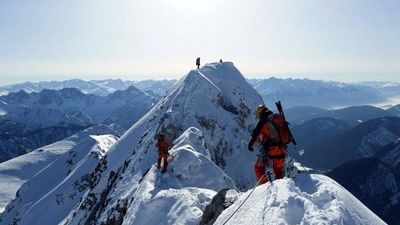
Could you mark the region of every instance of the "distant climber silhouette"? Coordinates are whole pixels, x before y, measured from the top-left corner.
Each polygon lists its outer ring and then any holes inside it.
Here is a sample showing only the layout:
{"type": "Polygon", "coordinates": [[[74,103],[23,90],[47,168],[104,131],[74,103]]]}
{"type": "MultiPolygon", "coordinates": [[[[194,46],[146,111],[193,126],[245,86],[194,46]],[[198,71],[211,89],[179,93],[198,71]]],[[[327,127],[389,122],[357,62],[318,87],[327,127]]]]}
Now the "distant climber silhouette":
{"type": "Polygon", "coordinates": [[[200,58],[199,56],[196,60],[196,64],[198,70],[200,66],[200,58]]]}

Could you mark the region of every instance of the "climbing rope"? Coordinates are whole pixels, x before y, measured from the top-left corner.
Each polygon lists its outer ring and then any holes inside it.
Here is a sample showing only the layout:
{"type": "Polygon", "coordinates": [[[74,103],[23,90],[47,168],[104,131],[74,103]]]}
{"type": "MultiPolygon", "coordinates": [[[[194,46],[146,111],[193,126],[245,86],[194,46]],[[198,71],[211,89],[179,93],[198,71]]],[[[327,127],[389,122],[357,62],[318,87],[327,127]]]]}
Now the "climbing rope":
{"type": "Polygon", "coordinates": [[[265,173],[257,182],[252,189],[252,190],[249,194],[244,200],[238,207],[228,218],[223,224],[224,225],[234,216],[243,205],[248,199],[251,196],[255,189],[263,178],[265,177],[265,173]]]}

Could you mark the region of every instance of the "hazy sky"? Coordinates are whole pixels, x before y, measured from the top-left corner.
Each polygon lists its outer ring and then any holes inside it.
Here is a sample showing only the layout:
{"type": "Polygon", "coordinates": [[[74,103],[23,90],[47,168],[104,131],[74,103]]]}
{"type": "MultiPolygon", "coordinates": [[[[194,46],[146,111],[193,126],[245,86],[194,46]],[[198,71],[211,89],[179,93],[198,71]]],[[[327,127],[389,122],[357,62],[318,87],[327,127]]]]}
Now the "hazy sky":
{"type": "Polygon", "coordinates": [[[111,78],[136,79],[159,78],[178,78],[194,67],[195,58],[201,55],[203,63],[220,60],[233,61],[246,77],[265,77],[269,76],[319,79],[345,81],[374,80],[386,80],[400,82],[400,1],[372,0],[295,0],[291,1],[245,0],[59,0],[0,0],[0,85],[29,80],[58,80],[72,78],[92,79],[111,78]]]}

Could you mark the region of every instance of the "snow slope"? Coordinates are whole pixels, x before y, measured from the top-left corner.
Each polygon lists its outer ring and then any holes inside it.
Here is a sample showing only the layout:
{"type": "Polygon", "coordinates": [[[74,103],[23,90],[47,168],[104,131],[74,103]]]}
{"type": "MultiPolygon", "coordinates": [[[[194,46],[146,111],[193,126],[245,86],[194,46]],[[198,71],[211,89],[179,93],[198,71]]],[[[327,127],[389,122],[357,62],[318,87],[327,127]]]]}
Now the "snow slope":
{"type": "MultiPolygon", "coordinates": [[[[104,125],[99,125],[87,129],[76,134],[64,140],[42,147],[27,154],[9,160],[0,164],[0,212],[4,211],[6,205],[14,198],[17,191],[21,186],[24,183],[36,175],[42,170],[47,167],[52,168],[50,165],[55,163],[60,158],[71,157],[73,152],[77,152],[73,158],[75,161],[84,156],[80,155],[93,147],[101,145],[104,141],[97,141],[96,138],[101,138],[101,135],[107,134],[111,135],[117,133],[104,125]]],[[[55,168],[55,173],[63,173],[61,168],[55,168]]],[[[102,137],[109,141],[113,141],[113,137],[102,137]]],[[[56,180],[60,178],[60,174],[53,174],[56,180]]],[[[73,163],[72,158],[69,162],[73,163]]]]}
{"type": "Polygon", "coordinates": [[[140,197],[135,199],[131,202],[127,211],[128,216],[123,224],[190,224],[197,225],[204,209],[218,190],[226,187],[235,188],[234,182],[219,168],[212,162],[209,155],[207,156],[208,151],[199,143],[193,145],[193,142],[201,136],[201,132],[195,128],[189,128],[175,143],[174,148],[170,151],[173,158],[170,166],[171,170],[164,174],[162,174],[153,166],[141,183],[135,195],[140,197]]]}
{"type": "MultiPolygon", "coordinates": [[[[385,223],[358,200],[341,186],[331,179],[322,175],[314,175],[302,174],[293,179],[287,179],[277,180],[270,184],[258,186],[249,198],[237,212],[226,224],[230,224],[234,225],[241,224],[245,225],[278,224],[284,225],[287,224],[313,224],[317,225],[324,224],[347,225],[365,225],[372,224],[376,225],[385,223]]],[[[226,221],[250,193],[251,189],[241,195],[238,200],[220,215],[214,225],[224,225],[226,221]]]]}

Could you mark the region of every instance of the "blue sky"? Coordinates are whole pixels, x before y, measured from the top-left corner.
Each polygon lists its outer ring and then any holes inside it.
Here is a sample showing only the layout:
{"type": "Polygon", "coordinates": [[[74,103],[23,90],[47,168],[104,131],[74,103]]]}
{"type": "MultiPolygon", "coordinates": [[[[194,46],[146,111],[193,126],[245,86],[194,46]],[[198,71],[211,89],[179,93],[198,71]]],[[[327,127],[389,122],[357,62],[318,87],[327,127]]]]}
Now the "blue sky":
{"type": "Polygon", "coordinates": [[[265,0],[145,0],[58,0],[0,0],[0,85],[24,81],[49,80],[59,80],[72,78],[93,79],[113,78],[134,79],[147,79],[178,78],[194,67],[195,58],[201,56],[203,62],[210,62],[222,59],[233,62],[247,77],[266,77],[271,76],[346,81],[383,80],[400,82],[400,1],[338,0],[271,1],[265,0]]]}

